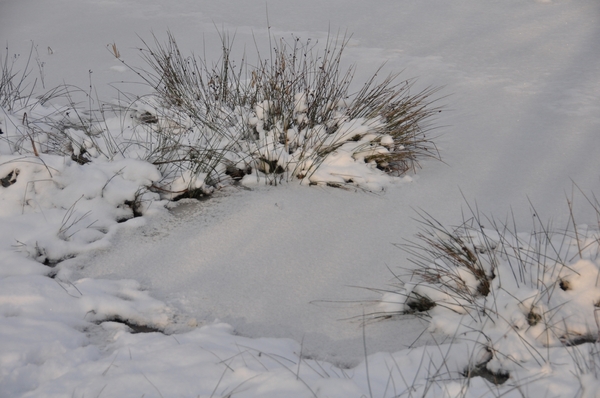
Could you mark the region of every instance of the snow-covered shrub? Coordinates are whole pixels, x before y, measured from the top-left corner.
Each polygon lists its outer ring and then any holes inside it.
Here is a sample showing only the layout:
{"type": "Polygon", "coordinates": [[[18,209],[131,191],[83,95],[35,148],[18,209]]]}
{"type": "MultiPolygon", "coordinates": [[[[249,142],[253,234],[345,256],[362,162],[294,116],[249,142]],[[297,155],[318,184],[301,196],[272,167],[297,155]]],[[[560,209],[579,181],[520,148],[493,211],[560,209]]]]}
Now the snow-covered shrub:
{"type": "Polygon", "coordinates": [[[231,56],[231,44],[224,38],[222,56],[215,64],[208,64],[206,60],[182,55],[175,40],[170,34],[165,44],[156,39],[152,46],[146,44],[142,52],[151,70],[134,69],[154,90],[154,95],[142,98],[127,107],[128,113],[137,123],[139,144],[148,148],[147,159],[157,165],[165,176],[190,174],[187,183],[203,179],[213,185],[227,176],[248,183],[261,181],[273,184],[295,178],[307,184],[356,185],[368,189],[379,190],[387,184],[389,174],[401,174],[417,165],[421,157],[439,157],[436,148],[427,136],[430,120],[439,110],[431,98],[438,90],[431,87],[415,94],[409,92],[414,81],[399,81],[397,75],[392,75],[380,82],[376,80],[376,74],[355,94],[348,93],[353,76],[353,67],[342,72],[341,59],[347,40],[328,40],[321,52],[316,45],[293,38],[291,43],[283,39],[277,40],[268,60],[258,56],[257,66],[246,65],[244,59],[236,63],[231,56]]]}
{"type": "Polygon", "coordinates": [[[0,59],[0,154],[9,155],[17,154],[38,156],[42,154],[48,154],[71,157],[75,161],[81,164],[87,163],[93,158],[102,157],[106,160],[112,160],[117,152],[111,136],[103,126],[105,122],[103,108],[92,105],[91,94],[92,87],[88,92],[66,84],[56,87],[38,95],[36,84],[37,80],[30,77],[31,71],[28,67],[33,58],[31,52],[22,72],[14,72],[17,56],[13,57],[9,65],[8,48],[5,60],[0,59]]]}
{"type": "Polygon", "coordinates": [[[470,366],[463,371],[466,376],[492,375],[500,380],[510,380],[514,386],[525,380],[532,380],[548,373],[546,367],[561,367],[565,374],[576,375],[581,379],[597,373],[599,324],[600,292],[600,233],[570,220],[571,228],[556,231],[549,229],[534,215],[534,231],[530,233],[517,233],[516,228],[489,218],[484,221],[492,228],[484,228],[480,217],[473,211],[473,217],[457,228],[447,228],[428,215],[423,213],[421,221],[424,227],[417,237],[418,241],[400,246],[409,253],[414,267],[409,276],[399,278],[402,282],[398,289],[384,294],[380,315],[421,313],[430,317],[430,330],[448,335],[456,341],[467,342],[475,356],[470,366]]]}
{"type": "Polygon", "coordinates": [[[37,80],[30,77],[32,71],[29,66],[33,61],[33,52],[35,47],[33,43],[23,70],[17,71],[16,65],[20,59],[20,55],[9,56],[8,46],[4,57],[0,56],[0,154],[38,154],[47,152],[53,145],[55,149],[65,146],[66,137],[58,139],[58,131],[52,131],[50,125],[58,122],[56,112],[60,113],[60,108],[44,106],[48,100],[63,96],[68,96],[68,91],[66,86],[53,89],[37,98],[36,87],[37,80]],[[61,144],[55,145],[59,140],[61,144]]]}
{"type": "Polygon", "coordinates": [[[7,249],[18,251],[37,262],[52,266],[85,250],[101,247],[106,243],[103,239],[115,224],[140,215],[154,202],[158,203],[159,196],[147,190],[162,177],[156,167],[146,162],[129,158],[118,152],[106,130],[101,128],[104,120],[95,113],[83,111],[75,101],[76,94],[90,95],[67,85],[51,90],[39,97],[34,95],[35,84],[28,86],[29,69],[16,74],[6,58],[0,64],[0,222],[12,226],[0,234],[0,252],[4,253],[2,275],[20,273],[18,262],[8,260],[7,249]]]}
{"type": "Polygon", "coordinates": [[[342,72],[341,59],[347,39],[328,40],[320,52],[318,45],[295,38],[290,43],[280,38],[267,60],[258,56],[257,66],[249,66],[242,60],[238,65],[231,57],[231,45],[224,37],[222,58],[210,66],[205,60],[182,55],[172,35],[164,45],[156,39],[153,47],[146,45],[142,53],[151,70],[134,69],[155,92],[149,96],[129,97],[123,93],[116,105],[92,101],[92,88],[88,91],[66,85],[51,90],[39,97],[33,97],[33,87],[23,94],[29,71],[17,76],[6,58],[2,64],[0,130],[0,153],[8,155],[38,156],[42,154],[65,156],[82,165],[97,159],[102,162],[130,158],[149,162],[158,168],[162,176],[149,187],[166,199],[205,195],[224,182],[238,180],[247,185],[262,183],[274,184],[295,179],[304,184],[352,185],[378,192],[390,183],[393,176],[415,168],[422,157],[438,157],[437,149],[427,135],[432,118],[439,110],[431,99],[438,89],[430,88],[414,94],[409,93],[414,81],[399,81],[397,74],[378,82],[375,75],[354,94],[349,93],[354,68],[342,72]]]}

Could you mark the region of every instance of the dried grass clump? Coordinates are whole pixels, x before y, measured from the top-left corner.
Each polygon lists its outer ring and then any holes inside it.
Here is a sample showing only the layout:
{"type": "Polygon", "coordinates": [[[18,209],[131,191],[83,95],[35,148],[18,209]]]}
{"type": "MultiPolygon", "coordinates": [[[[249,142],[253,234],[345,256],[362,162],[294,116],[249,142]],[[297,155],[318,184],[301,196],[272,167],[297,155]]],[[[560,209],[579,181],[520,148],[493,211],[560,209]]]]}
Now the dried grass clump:
{"type": "MultiPolygon", "coordinates": [[[[586,354],[572,348],[586,344],[598,344],[600,333],[600,316],[598,310],[600,299],[600,232],[576,223],[573,215],[572,200],[568,200],[569,218],[565,228],[557,229],[541,222],[536,212],[532,215],[533,229],[532,233],[518,233],[515,220],[502,223],[491,217],[482,218],[476,209],[469,206],[470,216],[457,228],[446,228],[428,213],[419,213],[423,227],[416,240],[399,246],[409,253],[412,266],[406,276],[396,276],[400,282],[397,291],[387,291],[380,305],[383,309],[376,313],[379,319],[391,318],[394,314],[408,314],[421,313],[429,318],[433,330],[447,335],[455,342],[466,342],[475,353],[483,350],[491,354],[485,363],[475,362],[465,373],[468,377],[481,376],[495,383],[505,382],[513,372],[520,372],[524,369],[536,369],[558,361],[577,364],[586,354]]],[[[600,204],[595,197],[582,194],[598,217],[595,224],[600,226],[600,204]]],[[[584,374],[587,367],[578,365],[580,369],[571,370],[584,374]]]]}
{"type": "MultiPolygon", "coordinates": [[[[5,116],[0,119],[0,153],[39,156],[46,153],[66,156],[83,165],[98,157],[110,160],[118,158],[134,158],[148,161],[158,167],[163,179],[151,187],[164,198],[204,197],[223,183],[237,181],[250,185],[258,183],[275,184],[294,179],[308,185],[318,184],[336,187],[354,186],[373,191],[384,189],[391,175],[399,175],[418,166],[424,157],[440,158],[435,145],[428,136],[433,118],[441,109],[433,105],[438,88],[429,88],[411,95],[414,81],[400,81],[397,75],[391,75],[381,81],[377,81],[377,73],[355,93],[349,92],[355,68],[342,68],[342,55],[348,40],[344,38],[328,38],[323,46],[309,41],[276,39],[268,57],[262,57],[257,49],[255,64],[249,66],[244,57],[237,63],[232,56],[232,44],[226,35],[222,35],[222,55],[215,63],[210,64],[204,59],[182,54],[173,36],[169,34],[166,43],[156,41],[140,50],[150,70],[131,68],[152,88],[153,94],[139,98],[123,94],[116,105],[101,104],[93,95],[91,73],[89,91],[65,85],[53,89],[38,97],[34,97],[35,79],[30,78],[29,62],[33,59],[34,46],[23,74],[14,73],[8,56],[1,61],[0,106],[5,116]],[[105,116],[106,112],[118,116],[120,121],[105,116]]],[[[112,55],[125,64],[116,44],[107,46],[112,55]]]]}
{"type": "MultiPolygon", "coordinates": [[[[207,60],[182,54],[174,37],[170,33],[165,44],[155,38],[152,44],[145,43],[141,53],[151,70],[133,69],[154,91],[155,95],[140,99],[128,109],[146,130],[153,144],[149,160],[160,166],[165,173],[201,175],[215,183],[231,175],[241,178],[249,172],[271,184],[294,178],[310,183],[315,183],[314,173],[332,153],[348,153],[350,161],[366,164],[392,174],[401,174],[418,166],[419,160],[427,157],[440,158],[437,149],[428,136],[433,116],[441,109],[433,105],[438,88],[429,88],[415,94],[410,93],[414,81],[400,81],[396,73],[378,82],[376,73],[355,95],[349,92],[355,68],[342,69],[341,60],[348,38],[329,38],[322,48],[309,40],[304,42],[294,37],[290,40],[276,39],[268,58],[263,58],[257,49],[257,65],[249,65],[244,57],[237,61],[232,58],[232,44],[226,35],[222,35],[222,56],[210,65],[207,60]]],[[[331,182],[340,184],[359,183],[347,176],[331,182]]]]}
{"type": "Polygon", "coordinates": [[[38,95],[39,81],[45,91],[43,65],[39,58],[36,45],[32,44],[30,51],[22,66],[18,55],[10,56],[7,46],[5,58],[0,57],[0,154],[10,154],[31,155],[38,157],[42,154],[50,154],[66,156],[81,164],[89,162],[92,157],[102,156],[111,160],[118,151],[113,139],[102,126],[104,120],[104,110],[93,100],[91,76],[89,91],[65,84],[53,88],[38,95]],[[39,78],[34,78],[32,66],[37,63],[39,78]],[[16,72],[17,67],[22,67],[21,72],[16,72]]]}

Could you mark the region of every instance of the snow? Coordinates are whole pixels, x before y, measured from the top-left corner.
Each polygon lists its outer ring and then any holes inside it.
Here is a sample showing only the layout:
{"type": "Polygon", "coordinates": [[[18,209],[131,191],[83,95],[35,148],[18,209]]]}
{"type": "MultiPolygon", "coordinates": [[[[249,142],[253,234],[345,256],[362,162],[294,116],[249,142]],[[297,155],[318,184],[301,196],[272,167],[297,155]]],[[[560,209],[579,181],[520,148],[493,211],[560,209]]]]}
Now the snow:
{"type": "MultiPolygon", "coordinates": [[[[600,361],[596,342],[567,347],[560,341],[597,334],[597,217],[573,183],[587,195],[599,189],[600,72],[599,5],[596,0],[416,1],[281,1],[266,5],[259,1],[143,1],[5,0],[0,5],[0,36],[8,45],[8,56],[22,69],[33,42],[32,75],[40,92],[65,82],[81,88],[79,105],[53,104],[0,113],[0,179],[14,173],[0,189],[0,397],[125,396],[300,396],[337,397],[436,396],[596,396],[600,361]],[[248,174],[241,182],[249,189],[228,187],[216,191],[208,201],[175,205],[166,202],[189,183],[210,193],[201,172],[164,180],[166,173],[144,161],[148,148],[126,144],[139,135],[139,116],[152,109],[150,98],[134,103],[127,124],[111,118],[100,128],[124,133],[107,143],[74,128],[68,130],[70,156],[43,153],[55,147],[53,125],[34,122],[43,115],[74,120],[99,104],[98,99],[127,101],[124,94],[147,95],[150,88],[132,83],[137,77],[111,54],[113,42],[129,65],[139,66],[140,37],[150,43],[152,31],[161,39],[169,28],[184,52],[205,53],[209,60],[219,57],[218,28],[235,35],[234,55],[268,48],[267,15],[272,35],[325,41],[329,30],[351,33],[343,62],[356,65],[355,90],[385,61],[381,75],[403,70],[402,78],[418,77],[414,90],[443,85],[445,110],[437,117],[432,135],[445,163],[424,159],[421,170],[396,179],[356,162],[371,152],[355,152],[360,143],[348,142],[311,177],[315,181],[351,182],[349,190],[299,185],[264,186],[265,178],[248,174]],[[556,230],[573,227],[565,197],[573,200],[573,214],[579,234],[557,243],[567,264],[521,282],[514,278],[506,256],[499,252],[499,277],[492,281],[493,301],[452,297],[452,292],[411,278],[402,288],[390,285],[413,266],[394,244],[413,239],[420,227],[415,209],[430,213],[444,225],[460,225],[468,203],[511,224],[524,242],[530,242],[530,229],[550,221],[556,230]],[[364,313],[404,310],[411,291],[438,301],[428,320],[398,317],[361,326],[364,313]],[[509,371],[510,380],[498,387],[478,376],[467,380],[459,375],[470,365],[483,363],[490,371],[509,371]],[[17,148],[7,144],[7,137],[25,133],[25,119],[37,130],[17,148]],[[485,321],[471,314],[466,303],[496,314],[485,321]],[[545,332],[544,316],[566,321],[552,323],[556,336],[545,332]],[[141,324],[165,332],[132,333],[141,324]],[[567,289],[548,290],[534,283],[556,286],[559,279],[567,289]],[[496,352],[482,349],[488,338],[496,352]],[[163,189],[160,196],[147,188],[154,185],[163,189]],[[79,165],[80,154],[93,161],[79,165]],[[534,307],[543,320],[535,325],[534,307]],[[384,289],[384,295],[366,289],[384,289]],[[127,149],[114,155],[114,147],[127,149]]],[[[375,123],[350,121],[336,134],[334,145],[359,132],[368,141],[375,123]]],[[[478,278],[462,268],[452,269],[445,279],[451,284],[464,283],[470,295],[476,293],[478,278]]],[[[472,239],[500,239],[484,217],[485,236],[474,234],[472,239]]],[[[305,99],[297,92],[294,106],[298,121],[303,118],[305,99]]],[[[386,151],[391,142],[383,136],[374,151],[386,151]]],[[[260,123],[270,105],[265,104],[252,123],[260,123]]],[[[290,140],[299,139],[300,131],[286,131],[290,140]]],[[[274,145],[269,156],[282,156],[274,145]]]]}

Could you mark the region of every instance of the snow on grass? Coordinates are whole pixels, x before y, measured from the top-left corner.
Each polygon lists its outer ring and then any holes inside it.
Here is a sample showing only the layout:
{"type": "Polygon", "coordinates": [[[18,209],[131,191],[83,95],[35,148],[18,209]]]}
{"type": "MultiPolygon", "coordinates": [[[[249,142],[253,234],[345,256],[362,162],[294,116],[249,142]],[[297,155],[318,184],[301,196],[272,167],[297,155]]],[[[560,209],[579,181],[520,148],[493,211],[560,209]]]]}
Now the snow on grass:
{"type": "MultiPolygon", "coordinates": [[[[354,69],[342,70],[341,61],[347,38],[330,38],[321,46],[292,36],[291,43],[282,38],[272,37],[277,44],[266,59],[257,51],[256,66],[249,66],[245,58],[233,60],[231,43],[223,33],[222,56],[213,64],[208,60],[182,54],[174,37],[169,34],[167,42],[163,44],[156,39],[153,45],[146,44],[141,50],[150,70],[131,68],[155,91],[155,95],[141,98],[125,105],[131,117],[138,122],[137,130],[139,146],[154,149],[144,158],[157,165],[165,177],[190,173],[185,183],[203,180],[209,185],[216,186],[228,177],[242,180],[243,184],[271,184],[298,179],[304,184],[346,184],[380,192],[390,183],[389,174],[401,174],[416,167],[421,158],[438,156],[436,147],[428,135],[432,118],[440,111],[433,97],[439,89],[429,88],[416,93],[409,92],[415,81],[401,81],[396,74],[377,82],[377,73],[354,95],[349,91],[354,69]]],[[[176,191],[171,185],[166,191],[176,191]]]]}
{"type": "MultiPolygon", "coordinates": [[[[553,234],[542,226],[529,236],[514,231],[481,229],[478,224],[452,231],[433,223],[415,276],[399,293],[386,296],[381,308],[387,313],[428,311],[433,329],[444,332],[450,339],[435,346],[368,355],[360,365],[347,370],[303,356],[303,345],[286,339],[251,339],[235,335],[231,327],[218,323],[201,327],[142,290],[137,282],[128,280],[72,279],[69,268],[56,263],[75,261],[78,254],[106,247],[117,228],[138,227],[148,215],[164,212],[165,201],[192,190],[206,195],[229,178],[242,179],[243,184],[272,183],[297,178],[308,184],[350,185],[373,191],[381,190],[392,180],[386,172],[398,170],[394,156],[400,154],[400,172],[415,161],[403,151],[408,147],[391,132],[382,104],[399,97],[392,82],[369,88],[348,102],[344,86],[331,97],[314,95],[324,85],[292,87],[280,86],[257,85],[274,70],[284,75],[290,71],[286,43],[282,43],[273,69],[267,63],[256,70],[257,97],[235,106],[209,96],[200,107],[195,96],[159,94],[116,106],[97,112],[73,101],[67,88],[55,91],[44,100],[32,103],[3,73],[0,92],[0,220],[0,396],[208,396],[317,396],[322,397],[453,396],[595,396],[599,385],[596,310],[600,297],[598,289],[598,233],[578,226],[573,232],[553,234]],[[372,110],[360,107],[371,99],[371,88],[387,92],[372,110]],[[48,98],[67,97],[68,106],[52,105],[48,98]],[[204,128],[208,120],[220,133],[213,136],[204,128]],[[316,110],[311,117],[311,96],[318,98],[316,110]],[[182,107],[177,100],[189,100],[192,107],[182,107]],[[286,103],[277,96],[286,91],[286,103]]],[[[197,69],[208,84],[213,76],[218,84],[204,93],[223,94],[224,81],[237,76],[220,73],[208,76],[213,70],[200,62],[197,69]]],[[[177,48],[173,40],[164,47],[167,57],[177,48]]],[[[157,74],[172,71],[172,65],[158,65],[157,74]]],[[[246,82],[238,76],[236,83],[252,86],[252,72],[246,82]]],[[[190,89],[175,82],[164,89],[190,89]]],[[[162,75],[152,87],[161,89],[162,75]]],[[[129,71],[120,65],[111,70],[129,71]]]]}
{"type": "MultiPolygon", "coordinates": [[[[16,145],[8,139],[2,159],[2,272],[0,282],[1,390],[5,396],[99,396],[299,396],[335,397],[364,396],[432,396],[531,395],[552,396],[590,394],[597,385],[596,306],[600,300],[597,232],[581,227],[570,233],[553,234],[542,225],[531,235],[523,235],[500,226],[491,231],[480,228],[479,220],[452,232],[430,220],[425,222],[429,229],[420,236],[427,246],[411,248],[417,255],[416,280],[408,281],[399,294],[382,307],[383,313],[429,311],[432,329],[447,334],[450,339],[435,346],[420,347],[397,352],[368,355],[356,368],[344,369],[303,356],[303,345],[287,339],[251,339],[235,335],[230,326],[218,323],[202,326],[153,298],[132,280],[111,281],[85,278],[71,281],[69,267],[55,265],[80,253],[108,246],[108,239],[117,228],[144,224],[136,215],[161,213],[167,202],[150,190],[162,176],[153,164],[117,154],[108,160],[109,147],[92,142],[88,149],[100,148],[94,157],[89,151],[85,162],[79,161],[82,152],[60,155],[43,146],[38,132],[35,139],[16,145]]],[[[354,172],[342,160],[337,165],[341,174],[354,172]]],[[[17,132],[26,127],[6,111],[17,132]]]]}
{"type": "MultiPolygon", "coordinates": [[[[393,86],[391,77],[381,85],[367,84],[353,105],[346,104],[347,82],[337,88],[337,68],[315,60],[292,73],[327,73],[313,86],[292,87],[289,98],[270,98],[285,86],[270,87],[271,93],[257,93],[254,101],[230,107],[222,98],[212,114],[198,102],[192,104],[197,115],[182,113],[177,101],[169,103],[159,95],[112,108],[86,109],[74,99],[78,94],[88,98],[92,95],[66,86],[53,90],[37,101],[22,95],[9,67],[3,68],[0,149],[1,209],[0,330],[0,390],[3,396],[100,396],[232,396],[357,396],[392,393],[392,356],[374,357],[370,366],[382,378],[371,385],[367,364],[346,370],[302,356],[302,345],[285,339],[251,339],[233,335],[231,326],[217,323],[201,327],[142,290],[138,282],[130,280],[72,279],[72,268],[63,265],[76,263],[78,254],[106,248],[117,228],[142,226],[145,217],[164,212],[167,200],[198,189],[205,195],[222,184],[231,169],[244,175],[243,183],[253,184],[250,178],[272,184],[293,177],[311,184],[352,185],[379,191],[392,181],[384,169],[392,163],[410,164],[416,160],[404,146],[420,133],[419,120],[434,111],[421,113],[429,90],[416,97],[406,96],[409,85],[393,86]],[[335,94],[316,92],[325,89],[337,90],[335,94]],[[371,101],[372,107],[363,105],[363,99],[371,101]],[[409,114],[414,105],[417,114],[409,114]]],[[[273,76],[266,66],[259,70],[265,91],[276,74],[286,72],[285,58],[273,76]]]]}
{"type": "MultiPolygon", "coordinates": [[[[448,229],[425,213],[422,218],[423,230],[418,236],[419,241],[403,245],[416,266],[409,276],[398,276],[401,285],[399,290],[385,293],[381,306],[382,316],[393,314],[422,313],[431,316],[429,331],[443,332],[455,342],[465,343],[473,355],[463,372],[465,376],[481,376],[503,386],[497,391],[506,391],[513,388],[543,391],[552,396],[576,396],[583,390],[583,397],[591,394],[597,384],[598,338],[598,308],[600,304],[600,258],[600,234],[586,225],[577,226],[572,218],[568,229],[551,229],[534,215],[534,230],[530,233],[518,233],[511,224],[501,223],[472,212],[472,217],[455,229],[448,229]],[[492,228],[483,228],[483,222],[492,224],[492,228]],[[573,391],[571,386],[579,386],[581,390],[573,391]]],[[[597,202],[590,201],[597,211],[597,202]]]]}

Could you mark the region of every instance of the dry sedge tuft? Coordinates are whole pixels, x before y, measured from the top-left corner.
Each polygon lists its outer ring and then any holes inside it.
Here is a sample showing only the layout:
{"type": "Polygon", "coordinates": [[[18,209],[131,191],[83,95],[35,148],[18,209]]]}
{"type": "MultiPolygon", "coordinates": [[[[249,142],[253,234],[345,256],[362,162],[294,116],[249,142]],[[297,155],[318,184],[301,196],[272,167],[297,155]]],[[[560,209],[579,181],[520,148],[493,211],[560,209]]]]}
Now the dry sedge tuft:
{"type": "MultiPolygon", "coordinates": [[[[416,168],[422,158],[440,158],[437,149],[428,134],[432,128],[432,120],[440,111],[434,98],[439,88],[428,88],[413,95],[414,80],[400,80],[396,73],[378,82],[377,73],[355,94],[349,92],[354,73],[354,67],[343,70],[341,62],[343,52],[348,42],[346,37],[328,38],[323,46],[294,37],[289,40],[272,38],[275,45],[266,59],[257,50],[255,66],[248,65],[244,56],[236,61],[232,55],[232,43],[226,34],[222,35],[222,55],[213,64],[202,58],[183,55],[171,33],[163,44],[155,36],[153,44],[144,43],[141,53],[151,70],[131,68],[156,92],[152,99],[140,98],[144,112],[144,123],[159,144],[149,160],[158,165],[164,173],[174,172],[182,174],[185,170],[207,174],[207,180],[217,183],[231,175],[242,175],[246,169],[262,175],[273,184],[283,180],[310,178],[328,156],[349,143],[357,143],[352,148],[353,158],[369,163],[385,172],[397,175],[416,168]],[[358,134],[347,134],[353,123],[364,127],[358,134]]],[[[341,181],[330,181],[336,185],[354,184],[353,178],[349,177],[341,181]]]]}
{"type": "MultiPolygon", "coordinates": [[[[496,385],[502,384],[513,377],[502,369],[514,369],[515,365],[526,367],[544,366],[550,362],[553,354],[564,348],[586,345],[597,349],[600,321],[598,279],[600,275],[600,233],[575,223],[572,200],[567,200],[570,217],[566,228],[556,229],[542,223],[536,211],[532,213],[533,229],[532,233],[518,233],[514,215],[511,224],[488,217],[484,221],[492,227],[485,228],[478,210],[467,203],[470,213],[459,227],[447,228],[427,213],[419,212],[422,229],[415,241],[399,246],[409,253],[413,265],[408,276],[394,276],[398,279],[396,291],[386,293],[399,295],[394,298],[386,297],[382,305],[393,304],[377,314],[378,319],[390,319],[394,316],[422,312],[431,317],[437,331],[445,334],[453,344],[467,344],[473,352],[469,365],[461,375],[466,378],[481,377],[496,385]],[[523,348],[517,363],[511,353],[515,344],[523,348]],[[483,361],[482,352],[487,353],[483,361]]],[[[592,369],[600,369],[598,351],[591,353],[589,362],[583,363],[584,356],[580,351],[569,349],[563,353],[571,356],[582,374],[592,369]]],[[[596,198],[591,199],[582,192],[600,221],[600,204],[596,198]]]]}

